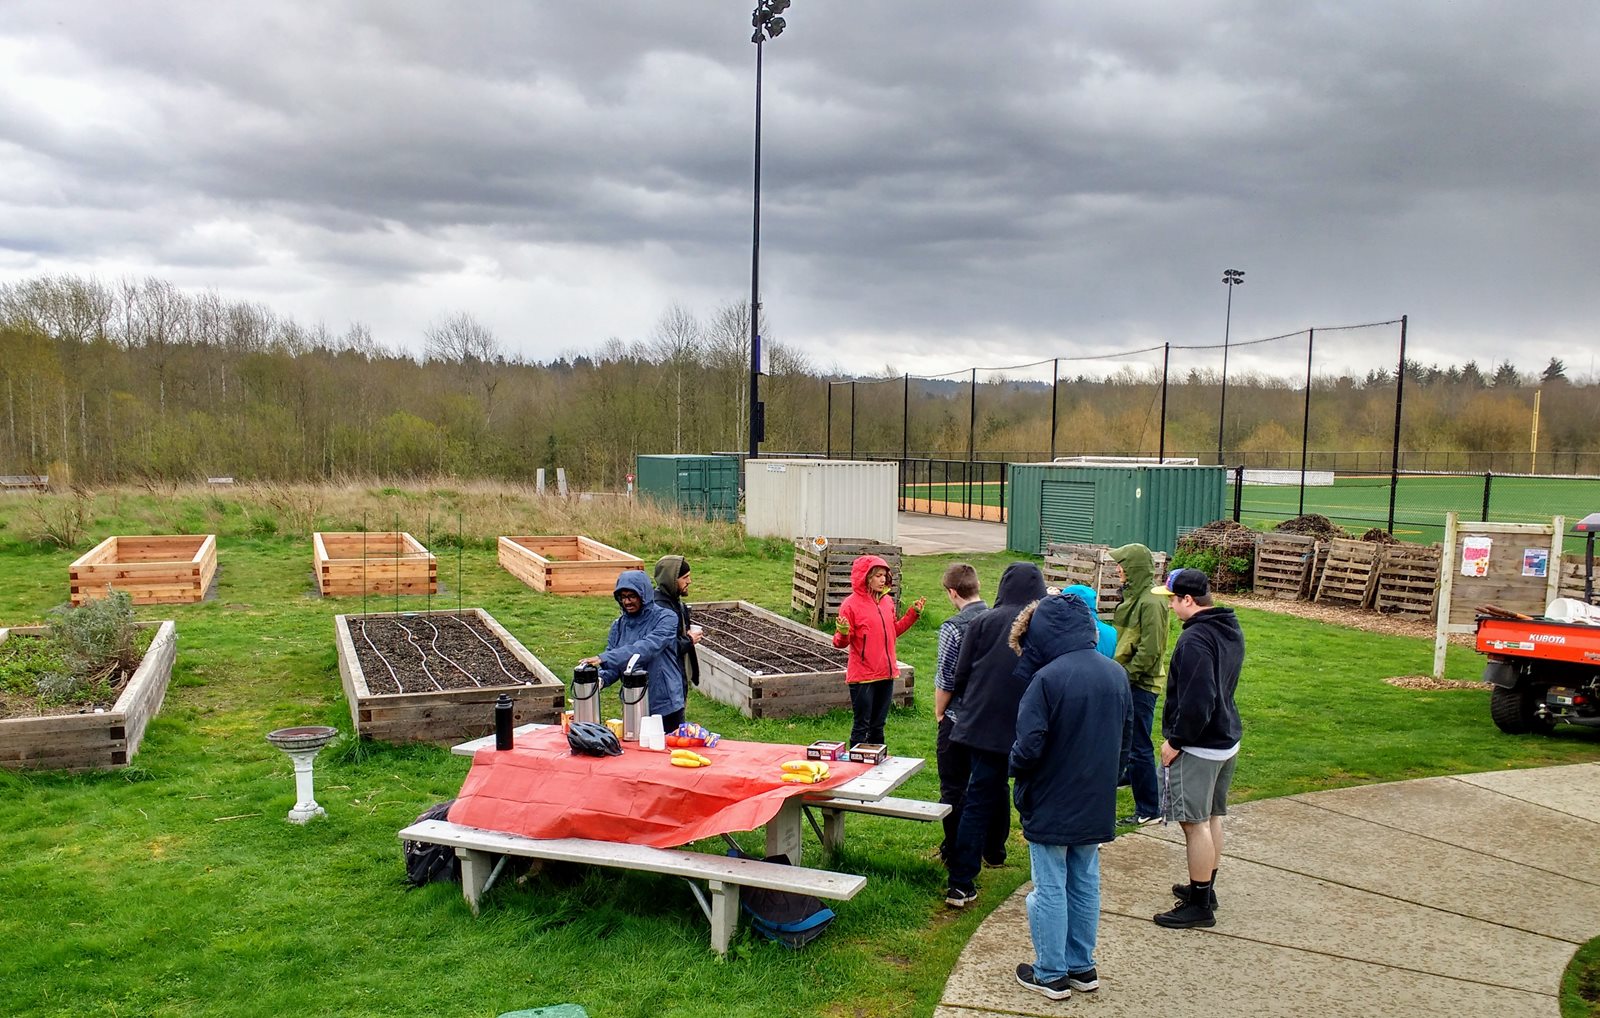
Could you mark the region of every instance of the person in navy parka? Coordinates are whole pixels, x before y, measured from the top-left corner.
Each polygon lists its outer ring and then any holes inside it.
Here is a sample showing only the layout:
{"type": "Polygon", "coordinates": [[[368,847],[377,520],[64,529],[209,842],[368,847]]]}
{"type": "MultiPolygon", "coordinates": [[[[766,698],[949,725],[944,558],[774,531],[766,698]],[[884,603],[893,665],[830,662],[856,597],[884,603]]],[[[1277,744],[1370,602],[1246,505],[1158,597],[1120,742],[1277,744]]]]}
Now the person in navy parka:
{"type": "Polygon", "coordinates": [[[664,730],[671,734],[685,719],[685,682],[677,651],[679,618],[673,610],[653,600],[651,581],[642,570],[626,570],[619,575],[613,594],[621,609],[620,615],[611,625],[603,654],[584,659],[582,663],[597,665],[600,669],[602,688],[618,681],[631,658],[638,654],[638,667],[646,669],[649,713],[662,716],[664,730]]]}

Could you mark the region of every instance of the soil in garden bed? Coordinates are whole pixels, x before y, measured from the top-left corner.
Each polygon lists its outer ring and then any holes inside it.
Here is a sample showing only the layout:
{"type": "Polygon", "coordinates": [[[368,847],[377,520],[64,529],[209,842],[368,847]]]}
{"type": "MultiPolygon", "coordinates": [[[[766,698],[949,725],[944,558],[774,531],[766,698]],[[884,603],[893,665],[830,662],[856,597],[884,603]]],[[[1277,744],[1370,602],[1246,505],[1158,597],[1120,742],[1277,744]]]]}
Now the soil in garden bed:
{"type": "Polygon", "coordinates": [[[802,674],[841,671],[847,666],[847,652],[826,646],[804,645],[794,632],[742,609],[696,609],[692,620],[704,630],[701,645],[713,650],[753,673],[764,674],[802,674]]]}
{"type": "Polygon", "coordinates": [[[418,693],[536,683],[540,681],[475,615],[418,615],[402,618],[349,616],[350,635],[368,688],[374,694],[418,693]]]}
{"type": "MultiPolygon", "coordinates": [[[[14,634],[0,644],[0,719],[67,716],[110,711],[133,674],[133,669],[107,668],[101,670],[85,688],[68,702],[54,702],[38,694],[36,683],[47,671],[57,670],[63,667],[60,657],[44,651],[55,644],[46,637],[14,634]]],[[[139,637],[140,657],[155,635],[152,629],[139,637]]]]}

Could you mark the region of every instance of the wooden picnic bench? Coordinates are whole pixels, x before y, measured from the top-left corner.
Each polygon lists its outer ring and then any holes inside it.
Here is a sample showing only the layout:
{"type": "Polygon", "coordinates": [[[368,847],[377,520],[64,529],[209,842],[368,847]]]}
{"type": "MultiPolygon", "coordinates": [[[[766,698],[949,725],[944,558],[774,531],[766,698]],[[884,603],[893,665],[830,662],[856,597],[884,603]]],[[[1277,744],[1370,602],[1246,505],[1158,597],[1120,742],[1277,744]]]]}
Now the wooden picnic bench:
{"type": "Polygon", "coordinates": [[[401,839],[453,847],[461,861],[463,894],[474,915],[479,913],[481,899],[502,861],[495,856],[514,856],[668,874],[686,879],[709,923],[711,949],[725,955],[738,925],[739,887],[752,887],[806,894],[833,900],[851,900],[865,885],[866,877],[737,857],[576,838],[538,839],[468,827],[439,820],[421,821],[398,832],[401,839]],[[698,878],[707,882],[709,902],[695,882],[698,878]]]}
{"type": "Polygon", "coordinates": [[[902,798],[887,797],[875,800],[864,800],[845,798],[807,798],[802,800],[806,811],[814,809],[821,811],[823,818],[822,827],[818,834],[825,852],[831,854],[837,852],[844,842],[844,813],[854,813],[924,822],[940,821],[951,812],[950,804],[902,798]]]}

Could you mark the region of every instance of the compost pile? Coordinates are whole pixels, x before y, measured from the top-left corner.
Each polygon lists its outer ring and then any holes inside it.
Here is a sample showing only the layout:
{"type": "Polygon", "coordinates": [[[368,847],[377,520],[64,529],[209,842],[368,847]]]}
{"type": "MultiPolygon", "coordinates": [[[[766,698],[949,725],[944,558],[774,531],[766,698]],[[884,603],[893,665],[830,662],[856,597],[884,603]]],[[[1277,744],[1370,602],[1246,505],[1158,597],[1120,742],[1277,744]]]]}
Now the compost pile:
{"type": "Polygon", "coordinates": [[[1276,532],[1309,536],[1322,541],[1330,541],[1337,538],[1349,538],[1349,533],[1322,514],[1310,513],[1282,522],[1272,529],[1276,532]]]}
{"type": "Polygon", "coordinates": [[[1255,532],[1230,519],[1219,519],[1194,530],[1180,538],[1177,543],[1177,558],[1193,565],[1205,562],[1212,589],[1221,592],[1234,592],[1249,589],[1251,585],[1256,537],[1255,532]],[[1244,564],[1243,570],[1235,568],[1241,559],[1244,564]]]}
{"type": "Polygon", "coordinates": [[[421,615],[398,617],[350,617],[350,634],[367,686],[373,694],[415,693],[539,683],[539,679],[474,615],[421,615]]]}
{"type": "Polygon", "coordinates": [[[1391,545],[1403,543],[1382,528],[1373,527],[1362,534],[1360,540],[1365,542],[1391,545]]]}
{"type": "Polygon", "coordinates": [[[755,674],[803,674],[844,671],[847,661],[847,653],[820,642],[814,643],[797,638],[795,633],[750,612],[737,608],[695,609],[693,619],[704,631],[701,644],[755,674]]]}

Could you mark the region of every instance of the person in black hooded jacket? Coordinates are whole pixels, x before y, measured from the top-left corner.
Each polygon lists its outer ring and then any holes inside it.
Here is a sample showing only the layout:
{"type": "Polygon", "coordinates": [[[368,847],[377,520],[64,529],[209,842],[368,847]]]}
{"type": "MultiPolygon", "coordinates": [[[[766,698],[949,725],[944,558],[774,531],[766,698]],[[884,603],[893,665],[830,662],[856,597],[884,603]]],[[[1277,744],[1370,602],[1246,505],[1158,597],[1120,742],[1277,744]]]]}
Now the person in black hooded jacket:
{"type": "Polygon", "coordinates": [[[1115,838],[1117,783],[1123,757],[1134,736],[1133,696],[1123,666],[1097,652],[1097,624],[1085,601],[1072,593],[1048,597],[1022,611],[1012,629],[1013,647],[1022,653],[1015,671],[1029,681],[1020,703],[1009,764],[1015,782],[1015,800],[1030,853],[1034,888],[1025,901],[1036,962],[1017,966],[1018,982],[1052,999],[1065,999],[1074,990],[1089,992],[1098,988],[1094,957],[1099,911],[1099,845],[1115,838]]]}
{"type": "Polygon", "coordinates": [[[685,704],[689,685],[699,686],[700,672],[696,648],[701,636],[699,628],[692,623],[690,607],[684,599],[691,582],[691,572],[689,564],[683,556],[669,555],[658,560],[654,574],[654,601],[672,610],[679,620],[676,647],[685,681],[685,704]]]}
{"type": "Polygon", "coordinates": [[[1016,736],[1017,707],[1028,681],[1013,674],[1018,658],[1008,643],[1012,624],[1023,608],[1046,595],[1044,580],[1037,564],[1016,561],[1006,568],[998,584],[994,607],[980,614],[969,624],[956,661],[953,696],[963,704],[950,741],[966,747],[970,751],[971,770],[953,852],[946,861],[949,875],[945,904],[959,908],[976,899],[976,877],[984,861],[1000,866],[1005,858],[981,858],[995,813],[1005,816],[1008,830],[1010,811],[1006,762],[1016,736]]]}

